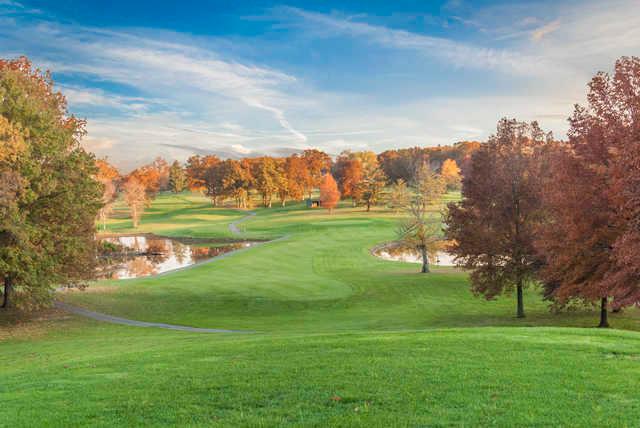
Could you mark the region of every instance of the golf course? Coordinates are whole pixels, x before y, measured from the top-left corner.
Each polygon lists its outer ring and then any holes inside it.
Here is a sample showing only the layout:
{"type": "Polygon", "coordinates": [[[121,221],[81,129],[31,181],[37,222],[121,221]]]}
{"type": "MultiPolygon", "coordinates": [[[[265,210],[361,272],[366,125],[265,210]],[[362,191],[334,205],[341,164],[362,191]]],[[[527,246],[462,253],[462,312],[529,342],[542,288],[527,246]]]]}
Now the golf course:
{"type": "MultiPolygon", "coordinates": [[[[528,288],[524,295],[526,318],[515,318],[515,297],[507,295],[490,301],[471,293],[466,272],[453,267],[433,266],[431,273],[421,274],[417,264],[381,260],[369,252],[375,246],[395,239],[400,214],[378,206],[368,212],[345,201],[331,213],[296,202],[279,207],[244,210],[212,207],[208,198],[194,192],[158,195],[135,231],[121,200],[106,225],[108,233],[152,233],[167,237],[258,240],[261,244],[174,272],[137,279],[96,281],[83,290],[57,291],[56,300],[73,307],[130,320],[198,328],[233,330],[229,333],[194,332],[107,323],[55,308],[18,322],[7,315],[0,319],[0,426],[124,426],[165,425],[194,426],[448,426],[452,425],[543,426],[607,426],[614,414],[617,426],[635,426],[640,412],[637,385],[640,374],[640,313],[634,308],[610,314],[611,329],[596,329],[598,309],[583,308],[554,313],[536,288],[528,288]]],[[[459,193],[449,192],[443,202],[458,199],[459,193]]]]}

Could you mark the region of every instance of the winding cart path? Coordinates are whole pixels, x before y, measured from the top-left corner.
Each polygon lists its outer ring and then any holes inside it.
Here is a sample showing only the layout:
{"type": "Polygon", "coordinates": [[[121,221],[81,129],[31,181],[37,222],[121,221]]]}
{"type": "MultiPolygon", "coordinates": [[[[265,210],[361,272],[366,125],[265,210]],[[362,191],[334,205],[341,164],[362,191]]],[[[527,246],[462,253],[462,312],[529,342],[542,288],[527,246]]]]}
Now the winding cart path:
{"type": "MultiPolygon", "coordinates": [[[[62,302],[57,301],[54,305],[58,308],[74,314],[100,321],[137,327],[149,327],[191,332],[204,333],[239,333],[243,334],[250,333],[254,333],[253,331],[210,328],[201,328],[161,323],[138,321],[114,316],[89,310],[62,302]]],[[[246,216],[234,221],[229,224],[229,229],[233,235],[240,235],[243,233],[238,229],[237,225],[248,220],[257,214],[254,212],[249,212],[246,216]]],[[[198,266],[204,263],[208,263],[223,258],[228,257],[236,253],[248,250],[250,247],[229,252],[213,258],[204,262],[195,264],[182,269],[198,266]]],[[[274,240],[265,242],[265,243],[274,242],[288,238],[285,236],[274,240]]],[[[162,274],[174,273],[176,270],[166,272],[162,274]]]]}

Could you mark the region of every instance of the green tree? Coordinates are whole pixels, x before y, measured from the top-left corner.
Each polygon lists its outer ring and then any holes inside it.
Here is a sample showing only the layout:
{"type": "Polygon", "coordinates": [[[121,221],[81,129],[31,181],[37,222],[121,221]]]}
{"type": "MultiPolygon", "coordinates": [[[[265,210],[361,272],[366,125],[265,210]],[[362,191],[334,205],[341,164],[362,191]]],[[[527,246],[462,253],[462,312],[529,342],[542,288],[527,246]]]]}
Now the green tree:
{"type": "Polygon", "coordinates": [[[175,193],[181,193],[187,186],[187,176],[185,171],[177,160],[172,163],[172,164],[169,170],[169,186],[171,190],[175,193]]]}
{"type": "Polygon", "coordinates": [[[93,276],[96,261],[95,220],[101,205],[103,188],[94,178],[97,173],[94,157],[80,146],[80,139],[84,134],[84,122],[67,113],[65,96],[55,91],[50,76],[35,69],[25,57],[15,60],[0,60],[0,115],[2,119],[0,145],[0,225],[0,277],[3,281],[3,306],[16,306],[25,309],[33,309],[49,304],[53,289],[57,285],[78,285],[93,276]]]}

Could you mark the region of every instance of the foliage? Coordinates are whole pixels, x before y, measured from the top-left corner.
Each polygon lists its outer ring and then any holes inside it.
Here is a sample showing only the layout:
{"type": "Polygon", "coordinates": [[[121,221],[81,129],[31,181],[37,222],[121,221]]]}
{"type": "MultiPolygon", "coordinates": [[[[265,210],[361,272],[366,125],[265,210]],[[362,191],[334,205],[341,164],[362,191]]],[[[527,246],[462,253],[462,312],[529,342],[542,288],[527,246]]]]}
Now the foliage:
{"type": "Polygon", "coordinates": [[[382,193],[387,181],[387,178],[382,169],[377,165],[370,165],[368,169],[363,170],[363,176],[359,186],[359,192],[362,196],[362,199],[366,205],[368,211],[370,211],[371,206],[378,204],[382,197],[382,193]]]}
{"type": "Polygon", "coordinates": [[[461,180],[460,169],[457,163],[454,159],[446,159],[443,163],[441,169],[441,175],[443,179],[446,184],[447,190],[459,190],[461,186],[461,180]]]}
{"type": "Polygon", "coordinates": [[[416,174],[417,169],[426,164],[436,170],[441,169],[447,159],[451,159],[459,165],[463,165],[466,159],[470,157],[473,152],[479,148],[481,143],[476,141],[463,141],[450,146],[424,147],[418,147],[403,149],[396,149],[384,151],[378,155],[378,159],[381,166],[391,182],[401,178],[407,182],[411,182],[416,174]]]}
{"type": "Polygon", "coordinates": [[[304,177],[309,181],[303,184],[310,198],[311,196],[311,190],[315,187],[319,187],[319,186],[323,179],[323,174],[331,170],[331,165],[332,161],[329,155],[316,149],[308,149],[303,151],[302,159],[304,159],[308,173],[308,176],[304,177]]]}
{"type": "Polygon", "coordinates": [[[539,228],[540,238],[537,243],[545,261],[542,277],[545,284],[545,294],[561,307],[576,299],[588,302],[600,302],[602,308],[600,326],[607,327],[607,305],[610,298],[614,308],[640,304],[640,286],[638,222],[640,186],[638,144],[640,138],[640,58],[621,58],[617,63],[613,77],[601,72],[589,84],[588,108],[577,106],[570,120],[569,141],[548,156],[552,174],[546,182],[544,200],[548,221],[539,228]]]}
{"type": "Polygon", "coordinates": [[[345,151],[338,156],[334,165],[334,169],[341,193],[345,197],[351,197],[353,201],[354,207],[362,198],[363,162],[350,151],[345,151]]]}
{"type": "Polygon", "coordinates": [[[327,209],[331,213],[333,209],[337,206],[337,204],[340,199],[340,193],[337,186],[336,182],[333,177],[330,173],[326,173],[323,177],[323,179],[320,185],[320,196],[321,206],[327,209]]]}
{"type": "Polygon", "coordinates": [[[446,183],[442,176],[438,174],[425,163],[418,167],[412,182],[418,201],[425,207],[440,200],[442,196],[447,190],[446,183]]]}
{"type": "Polygon", "coordinates": [[[169,186],[171,190],[175,193],[179,193],[183,192],[186,188],[188,183],[187,178],[185,171],[182,167],[178,161],[174,161],[171,166],[169,172],[169,186]]]}
{"type": "Polygon", "coordinates": [[[4,305],[13,304],[26,310],[49,304],[53,287],[57,285],[79,285],[92,276],[95,263],[96,246],[93,237],[95,230],[94,222],[101,204],[102,186],[94,178],[97,172],[93,156],[84,151],[80,145],[80,139],[84,133],[84,122],[68,114],[65,98],[55,90],[50,75],[34,68],[25,57],[16,60],[0,61],[0,201],[0,276],[4,281],[4,305]],[[16,292],[15,303],[10,299],[12,290],[16,292]]]}
{"type": "Polygon", "coordinates": [[[539,259],[533,244],[541,208],[539,175],[536,171],[536,152],[545,142],[545,135],[535,122],[529,124],[503,118],[498,124],[497,133],[484,145],[473,154],[470,168],[463,181],[462,202],[450,204],[447,219],[447,238],[453,242],[449,250],[456,258],[459,265],[471,271],[470,278],[473,292],[491,299],[504,292],[511,292],[515,287],[518,293],[518,317],[524,317],[522,293],[525,286],[534,281],[539,259]]]}
{"type": "Polygon", "coordinates": [[[145,187],[136,177],[130,176],[125,182],[123,187],[124,199],[130,210],[132,220],[134,229],[138,227],[140,219],[146,206],[147,195],[145,187]]]}
{"type": "Polygon", "coordinates": [[[279,180],[280,172],[273,157],[262,157],[254,160],[252,164],[252,174],[256,190],[260,193],[262,200],[262,205],[265,207],[271,207],[273,195],[278,193],[280,181],[279,180]]]}
{"type": "Polygon", "coordinates": [[[387,201],[387,205],[391,208],[397,212],[409,206],[411,199],[411,194],[407,185],[405,181],[400,178],[391,186],[388,197],[387,201]]]}
{"type": "Polygon", "coordinates": [[[102,224],[103,230],[106,229],[106,220],[113,210],[113,204],[116,198],[117,192],[116,182],[121,178],[118,170],[105,159],[100,159],[96,161],[96,166],[98,170],[95,178],[103,185],[102,206],[98,213],[98,219],[102,224]]]}

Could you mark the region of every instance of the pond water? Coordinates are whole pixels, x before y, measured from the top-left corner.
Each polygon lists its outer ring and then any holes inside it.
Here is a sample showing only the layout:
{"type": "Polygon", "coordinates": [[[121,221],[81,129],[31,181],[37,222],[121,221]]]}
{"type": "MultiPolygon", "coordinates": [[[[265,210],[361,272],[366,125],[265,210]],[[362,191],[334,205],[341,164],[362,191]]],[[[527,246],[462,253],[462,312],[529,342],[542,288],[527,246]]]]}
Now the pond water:
{"type": "MultiPolygon", "coordinates": [[[[372,253],[376,256],[385,260],[398,261],[412,263],[422,263],[422,258],[419,251],[394,244],[390,244],[385,246],[381,246],[373,250],[372,253]]],[[[439,251],[429,256],[429,261],[431,265],[442,266],[455,266],[454,257],[451,255],[443,251],[439,251]]]]}
{"type": "Polygon", "coordinates": [[[232,243],[183,241],[150,235],[133,235],[127,236],[103,237],[98,239],[111,244],[111,251],[103,254],[97,275],[97,279],[128,279],[155,275],[181,268],[212,258],[231,251],[252,246],[256,242],[238,242],[232,243]]]}

